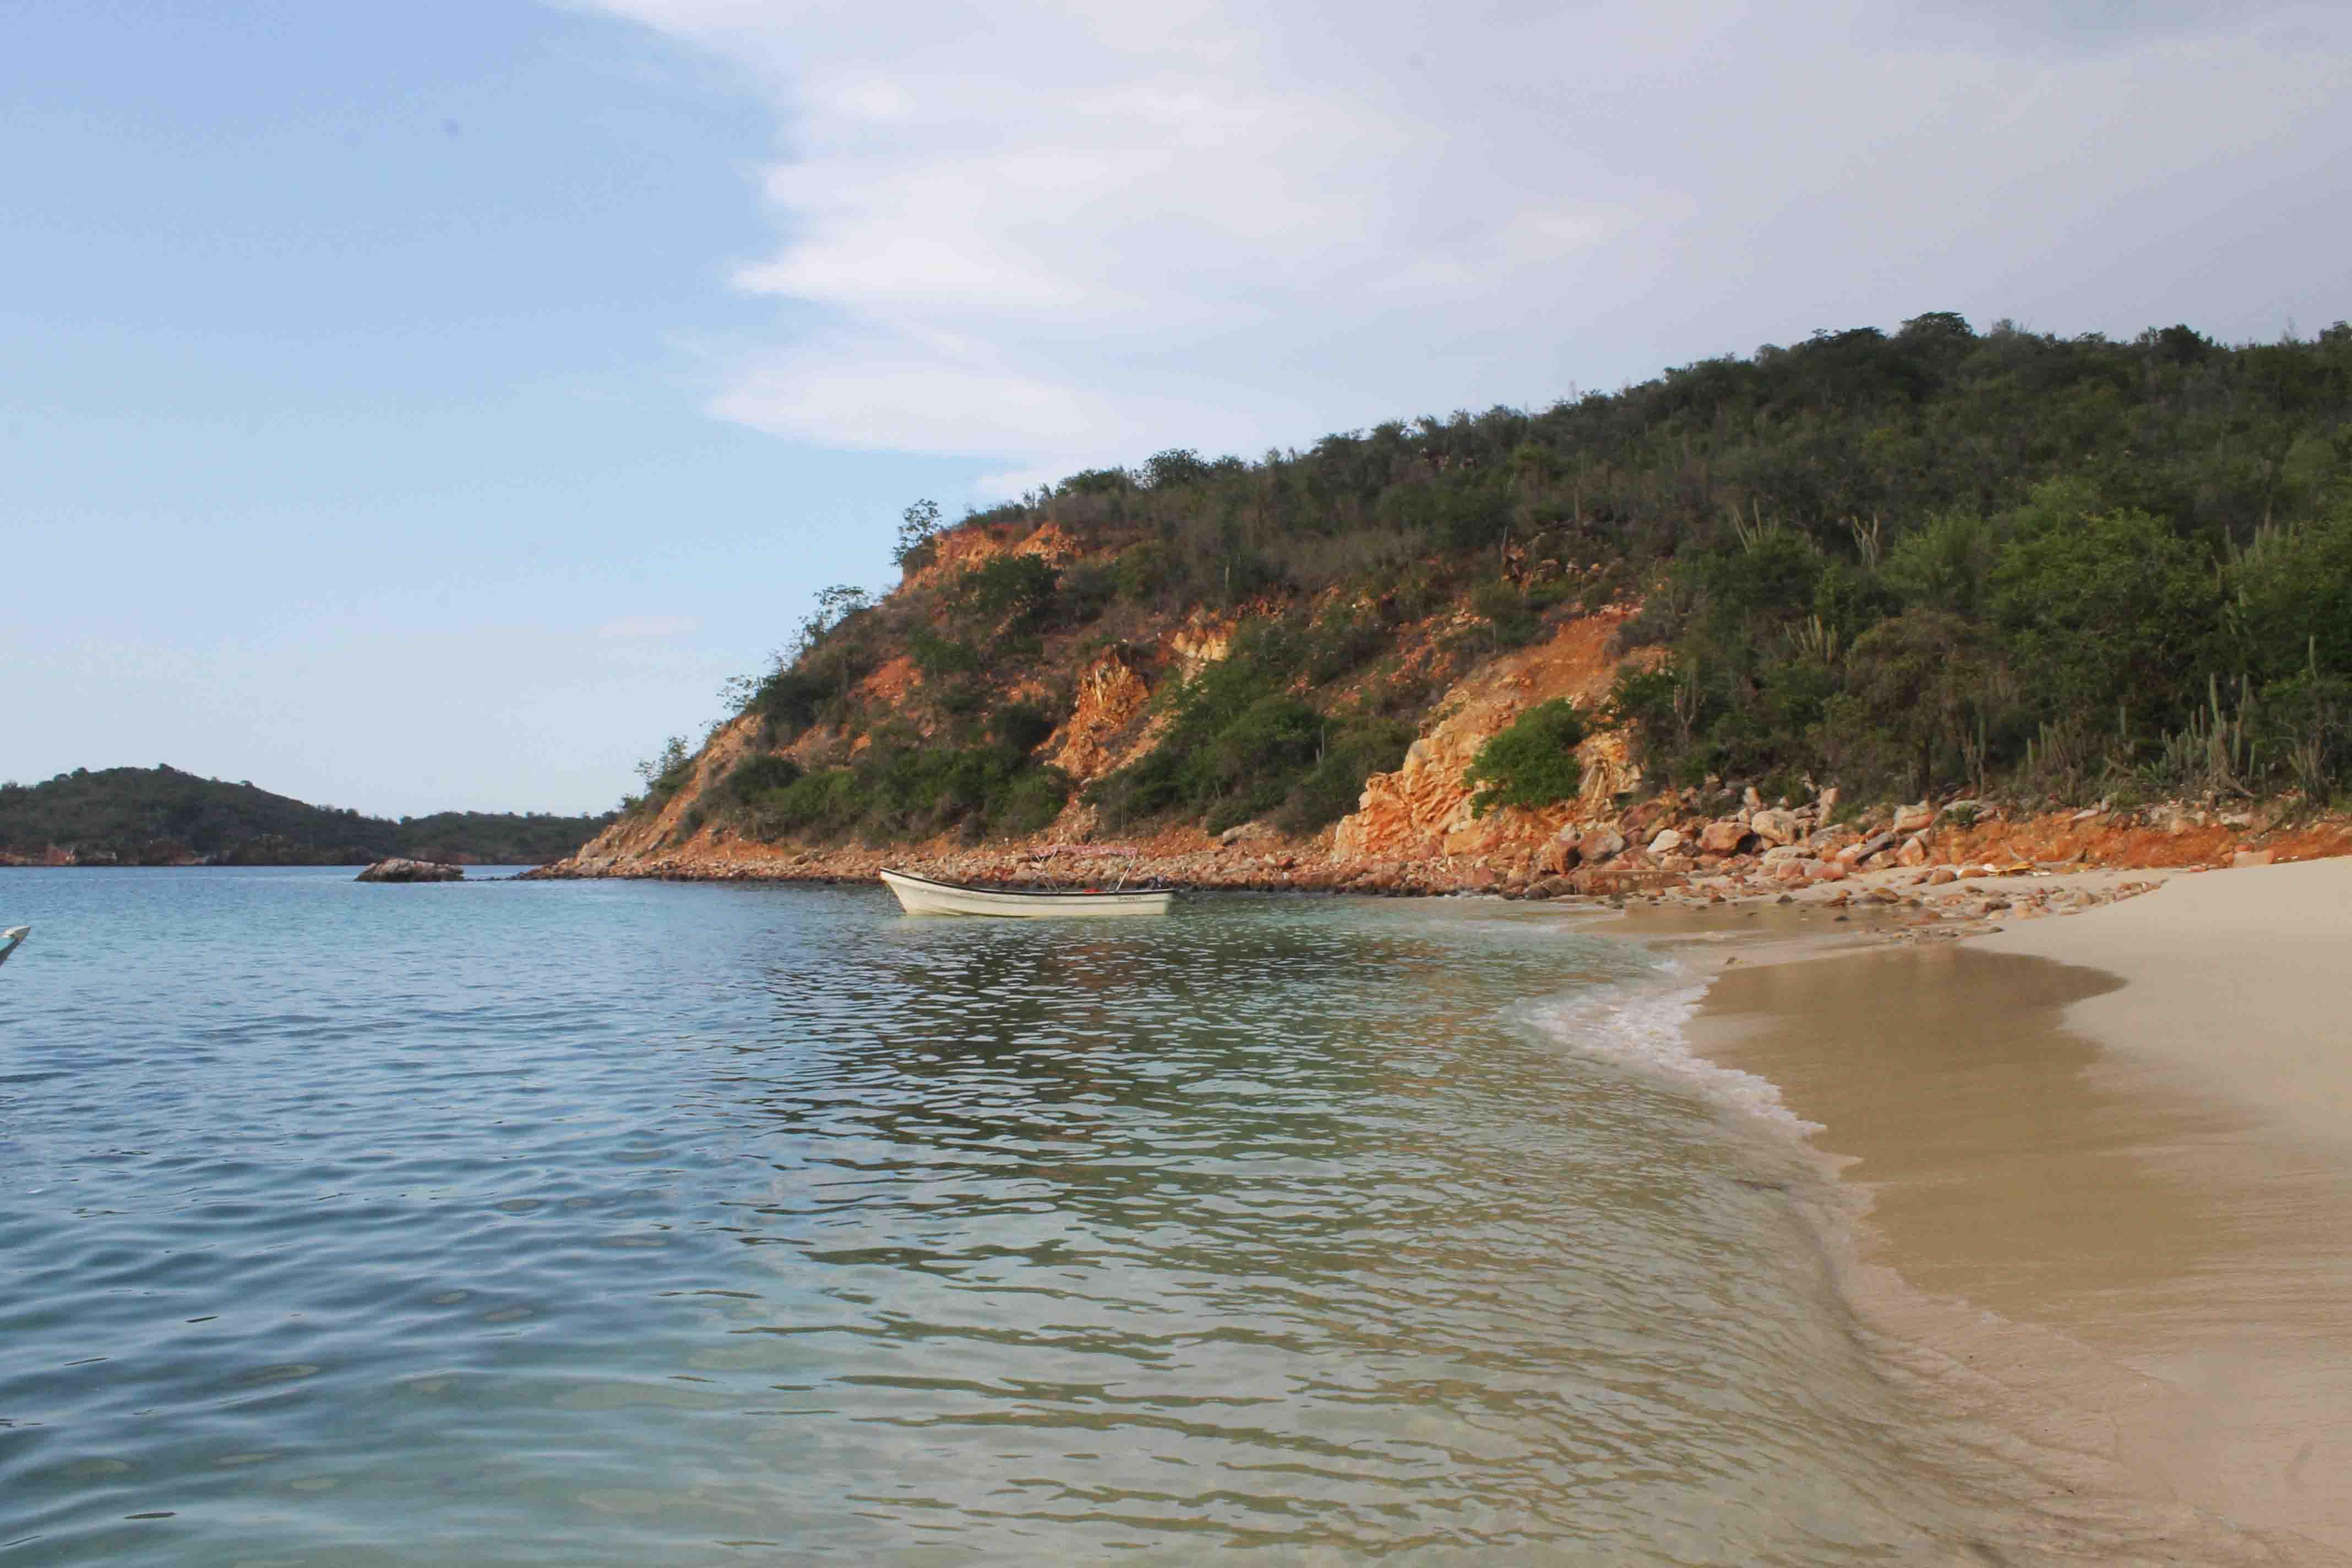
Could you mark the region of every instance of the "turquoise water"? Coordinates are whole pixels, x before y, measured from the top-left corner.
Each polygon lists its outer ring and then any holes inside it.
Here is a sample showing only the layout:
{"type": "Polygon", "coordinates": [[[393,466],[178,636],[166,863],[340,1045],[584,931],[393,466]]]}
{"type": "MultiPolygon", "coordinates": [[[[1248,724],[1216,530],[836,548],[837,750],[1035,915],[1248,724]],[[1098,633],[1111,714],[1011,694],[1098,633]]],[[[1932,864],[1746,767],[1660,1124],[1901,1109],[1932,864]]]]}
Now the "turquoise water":
{"type": "Polygon", "coordinates": [[[1686,993],[1648,958],[1538,906],[1263,898],[1193,900],[1164,921],[1000,922],[906,919],[881,891],[579,882],[372,888],[338,870],[0,870],[0,923],[36,922],[0,990],[0,1563],[1178,1563],[1256,1548],[1269,1560],[1828,1563],[1948,1560],[1969,1511],[1842,1314],[1785,1165],[1726,1103],[1655,1068],[1686,993]]]}

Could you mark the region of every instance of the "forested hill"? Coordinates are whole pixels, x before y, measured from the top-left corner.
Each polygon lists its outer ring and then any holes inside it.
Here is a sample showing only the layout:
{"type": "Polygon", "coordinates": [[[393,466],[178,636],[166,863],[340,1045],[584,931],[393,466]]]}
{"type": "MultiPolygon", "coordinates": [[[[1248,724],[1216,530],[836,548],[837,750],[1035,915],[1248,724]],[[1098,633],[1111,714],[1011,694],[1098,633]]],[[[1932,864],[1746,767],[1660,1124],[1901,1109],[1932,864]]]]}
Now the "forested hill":
{"type": "Polygon", "coordinates": [[[1625,738],[1645,788],[1758,786],[1770,797],[1837,783],[1849,801],[1973,794],[2062,802],[2289,794],[2324,801],[2352,786],[2352,329],[2231,347],[2179,325],[2124,340],[2050,335],[1935,313],[1688,365],[1622,391],[1346,432],[1254,461],[1168,449],[1135,468],[1090,471],[945,527],[929,502],[909,507],[898,553],[906,580],[887,595],[829,588],[776,667],[739,685],[740,711],[701,752],[675,741],[594,853],[603,861],[708,847],[904,841],[947,830],[969,839],[1266,821],[1305,834],[1352,812],[1368,774],[1394,768],[1476,669],[1608,605],[1642,607],[1612,634],[1613,682],[1560,735],[1607,728],[1625,738]]]}
{"type": "Polygon", "coordinates": [[[363,864],[393,855],[481,864],[541,864],[571,854],[612,819],[604,817],[449,812],[394,821],[307,804],[242,783],[227,783],[160,766],[75,771],[37,784],[0,784],[0,851],[23,859],[69,857],[79,864],[363,864]]]}

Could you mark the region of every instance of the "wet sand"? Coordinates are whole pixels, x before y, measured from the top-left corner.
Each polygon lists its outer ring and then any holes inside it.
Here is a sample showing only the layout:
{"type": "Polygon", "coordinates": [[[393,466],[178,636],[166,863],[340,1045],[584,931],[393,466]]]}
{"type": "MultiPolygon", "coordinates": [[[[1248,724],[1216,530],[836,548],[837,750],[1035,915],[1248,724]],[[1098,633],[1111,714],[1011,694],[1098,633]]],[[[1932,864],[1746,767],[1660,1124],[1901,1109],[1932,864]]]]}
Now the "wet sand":
{"type": "Polygon", "coordinates": [[[1850,1273],[1864,1316],[1925,1373],[1969,1389],[1989,1419],[2029,1430],[2040,1452],[2074,1456],[2084,1467],[2061,1490],[2116,1489],[2241,1529],[2270,1561],[2352,1562],[2352,859],[2179,878],[2156,894],[2079,916],[2034,921],[1977,942],[1854,952],[1837,963],[1756,962],[1832,951],[1827,943],[1739,945],[1750,961],[1719,970],[1711,952],[1692,964],[1719,977],[1695,1027],[1711,1058],[1770,1079],[1867,1205],[1850,1273]]]}

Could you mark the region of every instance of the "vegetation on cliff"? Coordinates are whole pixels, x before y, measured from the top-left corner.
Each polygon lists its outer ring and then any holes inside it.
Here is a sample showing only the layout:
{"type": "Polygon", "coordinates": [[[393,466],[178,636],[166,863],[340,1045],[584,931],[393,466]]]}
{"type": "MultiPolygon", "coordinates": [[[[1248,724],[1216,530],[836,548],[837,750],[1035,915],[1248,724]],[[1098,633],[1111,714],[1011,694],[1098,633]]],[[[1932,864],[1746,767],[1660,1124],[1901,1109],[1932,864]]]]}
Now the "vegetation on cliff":
{"type": "MultiPolygon", "coordinates": [[[[1391,767],[1460,671],[1606,602],[1641,601],[1619,644],[1632,658],[1600,721],[1625,729],[1654,785],[1752,780],[1771,795],[1838,781],[1851,798],[1961,787],[2061,798],[2298,790],[2323,799],[2352,784],[2352,326],[2314,338],[2228,348],[2180,325],[2125,341],[2048,336],[1938,313],[1682,367],[1643,384],[1555,405],[1385,424],[1253,461],[1166,450],[1135,470],[1093,470],[945,528],[929,502],[908,509],[898,546],[908,580],[887,598],[829,589],[790,652],[732,694],[765,753],[791,748],[793,774],[736,775],[697,799],[691,827],[719,814],[745,837],[997,836],[1047,821],[1075,789],[1114,828],[1161,818],[1219,827],[1265,815],[1303,831],[1348,812],[1367,773],[1391,767]],[[1147,665],[1154,695],[1104,773],[1073,780],[1040,752],[1075,710],[1076,673],[1109,658],[1147,665]],[[1231,635],[1217,655],[1168,660],[1179,627],[1219,626],[1231,635]]],[[[694,773],[681,743],[632,807],[658,806],[694,773]]],[[[1497,774],[1488,804],[1514,798],[1497,774]]]]}
{"type": "Polygon", "coordinates": [[[166,766],[74,771],[32,785],[0,783],[0,850],[26,858],[64,851],[81,863],[181,864],[203,859],[222,864],[363,864],[391,857],[513,865],[546,863],[571,855],[613,818],[450,812],[394,821],[305,803],[243,784],[203,778],[166,766]]]}

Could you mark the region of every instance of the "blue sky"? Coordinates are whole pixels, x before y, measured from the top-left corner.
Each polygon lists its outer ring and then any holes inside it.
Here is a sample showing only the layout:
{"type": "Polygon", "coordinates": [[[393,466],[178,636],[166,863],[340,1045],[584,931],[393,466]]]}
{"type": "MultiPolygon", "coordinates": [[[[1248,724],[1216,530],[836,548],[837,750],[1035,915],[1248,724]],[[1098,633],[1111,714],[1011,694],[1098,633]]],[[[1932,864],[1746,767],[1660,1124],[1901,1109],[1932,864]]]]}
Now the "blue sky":
{"type": "Polygon", "coordinates": [[[13,8],[0,66],[0,779],[155,761],[368,811],[603,808],[668,732],[700,732],[726,676],[757,668],[827,582],[889,583],[887,546],[899,508],[928,494],[957,511],[1072,468],[1178,445],[1253,453],[1393,416],[1549,399],[1704,355],[1944,308],[2072,333],[2185,321],[2232,340],[2310,331],[2352,311],[2352,114],[2335,85],[2352,30],[2326,5],[1976,6],[1664,5],[1618,12],[1461,5],[848,6],[719,0],[347,5],[31,3],[13,8]]]}

